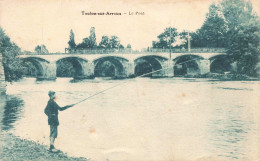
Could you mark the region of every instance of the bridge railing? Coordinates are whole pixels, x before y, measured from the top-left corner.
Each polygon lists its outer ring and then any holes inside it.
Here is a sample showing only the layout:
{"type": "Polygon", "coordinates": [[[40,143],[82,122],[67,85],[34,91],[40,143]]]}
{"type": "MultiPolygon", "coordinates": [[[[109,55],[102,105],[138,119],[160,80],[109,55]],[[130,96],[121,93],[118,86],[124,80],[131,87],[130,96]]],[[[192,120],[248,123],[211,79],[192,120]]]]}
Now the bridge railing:
{"type": "MultiPolygon", "coordinates": [[[[117,53],[136,53],[141,51],[132,50],[129,48],[130,49],[126,48],[128,49],[83,49],[71,50],[67,50],[69,54],[102,54],[117,53]]],[[[66,51],[65,49],[65,53],[67,53],[66,51]]]]}
{"type": "MultiPolygon", "coordinates": [[[[112,53],[129,54],[145,54],[164,53],[169,53],[170,51],[169,49],[161,49],[153,48],[149,48],[138,51],[140,50],[122,49],[100,49],[74,50],[72,51],[71,49],[70,51],[66,50],[65,51],[67,52],[63,53],[59,52],[55,53],[44,53],[28,52],[24,52],[20,55],[54,55],[73,54],[108,54],[112,53]]],[[[181,49],[175,48],[171,50],[171,53],[212,53],[225,53],[227,49],[223,48],[193,48],[189,51],[186,49],[181,49]]]]}
{"type": "MultiPolygon", "coordinates": [[[[195,53],[221,53],[226,52],[226,49],[224,48],[194,48],[190,49],[190,51],[187,50],[187,49],[173,48],[175,49],[171,49],[171,52],[174,53],[190,53],[188,52],[195,53]]],[[[162,49],[152,48],[148,50],[147,51],[147,52],[151,52],[154,53],[158,52],[163,53],[168,53],[170,52],[170,49],[162,49]]]]}

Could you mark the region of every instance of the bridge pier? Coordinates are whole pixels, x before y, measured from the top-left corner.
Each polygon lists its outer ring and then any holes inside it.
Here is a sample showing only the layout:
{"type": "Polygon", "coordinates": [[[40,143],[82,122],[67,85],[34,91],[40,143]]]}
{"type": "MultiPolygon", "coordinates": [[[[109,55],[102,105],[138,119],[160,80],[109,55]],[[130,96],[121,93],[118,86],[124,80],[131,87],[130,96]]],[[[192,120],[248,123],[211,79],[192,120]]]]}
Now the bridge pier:
{"type": "Polygon", "coordinates": [[[122,63],[123,69],[123,71],[120,76],[120,73],[118,76],[123,78],[127,78],[127,77],[131,76],[132,72],[133,70],[134,72],[134,67],[132,67],[132,63],[121,60],[120,63],[122,63]],[[131,72],[129,74],[129,68],[131,72]]]}
{"type": "Polygon", "coordinates": [[[163,68],[162,72],[164,72],[163,75],[163,76],[172,77],[174,76],[174,62],[170,60],[163,62],[162,65],[162,70],[163,68]]]}
{"type": "Polygon", "coordinates": [[[237,72],[238,70],[237,61],[234,61],[236,62],[233,62],[230,64],[231,68],[232,73],[233,72],[237,72]]]}
{"type": "Polygon", "coordinates": [[[205,74],[210,72],[210,60],[206,59],[202,60],[199,60],[198,63],[200,71],[200,74],[205,74]]]}
{"type": "Polygon", "coordinates": [[[82,76],[77,76],[77,78],[84,79],[90,79],[94,78],[94,63],[92,62],[81,62],[82,67],[83,71],[82,76]]]}
{"type": "Polygon", "coordinates": [[[86,76],[89,78],[94,78],[94,62],[90,62],[92,63],[87,63],[87,69],[86,76]]]}
{"type": "Polygon", "coordinates": [[[133,61],[131,63],[129,60],[128,65],[126,69],[126,73],[127,77],[134,77],[135,75],[135,65],[133,61]]]}
{"type": "Polygon", "coordinates": [[[46,63],[48,62],[42,62],[41,65],[43,69],[43,75],[41,76],[37,76],[37,79],[40,80],[56,80],[56,62],[52,62],[46,63]]]}

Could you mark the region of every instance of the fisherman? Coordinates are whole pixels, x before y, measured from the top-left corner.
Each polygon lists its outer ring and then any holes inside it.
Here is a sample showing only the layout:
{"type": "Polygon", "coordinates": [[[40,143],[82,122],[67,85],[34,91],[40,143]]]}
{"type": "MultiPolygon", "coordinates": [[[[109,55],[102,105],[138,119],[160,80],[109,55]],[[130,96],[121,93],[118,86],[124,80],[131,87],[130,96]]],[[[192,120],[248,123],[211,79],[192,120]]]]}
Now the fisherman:
{"type": "Polygon", "coordinates": [[[54,144],[55,139],[57,138],[59,122],[58,117],[58,110],[61,111],[63,111],[73,106],[75,104],[64,106],[65,107],[61,107],[55,102],[56,100],[56,96],[54,91],[49,91],[48,95],[49,95],[50,98],[46,107],[44,111],[44,112],[48,117],[48,125],[50,125],[50,146],[49,151],[52,152],[59,152],[57,151],[59,150],[55,149],[54,144]]]}

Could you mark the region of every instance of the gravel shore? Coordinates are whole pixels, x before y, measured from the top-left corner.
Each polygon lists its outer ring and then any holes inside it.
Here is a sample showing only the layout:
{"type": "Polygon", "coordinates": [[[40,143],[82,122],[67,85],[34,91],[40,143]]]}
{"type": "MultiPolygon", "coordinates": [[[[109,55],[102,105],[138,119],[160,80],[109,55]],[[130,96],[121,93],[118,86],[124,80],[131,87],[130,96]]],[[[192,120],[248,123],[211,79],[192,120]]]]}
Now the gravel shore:
{"type": "Polygon", "coordinates": [[[39,144],[29,140],[21,139],[9,133],[5,133],[7,134],[1,134],[1,147],[0,152],[1,150],[0,156],[0,160],[3,161],[52,161],[56,160],[69,161],[87,161],[91,159],[71,157],[67,156],[67,154],[62,152],[56,153],[54,153],[48,152],[48,147],[44,145],[39,144]]]}

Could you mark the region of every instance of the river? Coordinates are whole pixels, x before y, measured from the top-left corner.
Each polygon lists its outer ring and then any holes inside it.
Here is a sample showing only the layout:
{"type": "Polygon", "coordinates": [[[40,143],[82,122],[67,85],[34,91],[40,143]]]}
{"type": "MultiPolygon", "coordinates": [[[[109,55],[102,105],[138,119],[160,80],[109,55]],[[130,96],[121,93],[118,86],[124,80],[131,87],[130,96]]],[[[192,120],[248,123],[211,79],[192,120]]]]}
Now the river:
{"type": "Polygon", "coordinates": [[[121,80],[104,80],[100,79],[71,82],[69,78],[59,78],[55,81],[36,81],[32,78],[28,78],[7,85],[7,99],[1,112],[3,116],[2,122],[2,131],[9,132],[22,138],[31,140],[49,146],[49,128],[46,117],[43,111],[48,101],[48,90],[56,90],[57,102],[60,106],[72,104],[100,91],[121,83],[122,84],[116,87],[85,101],[65,111],[59,113],[60,125],[58,129],[58,138],[55,143],[55,147],[73,156],[80,156],[97,160],[175,160],[179,161],[202,160],[256,160],[260,158],[260,111],[259,107],[260,103],[260,81],[215,81],[204,79],[167,78],[157,79],[142,78],[121,80]]]}

